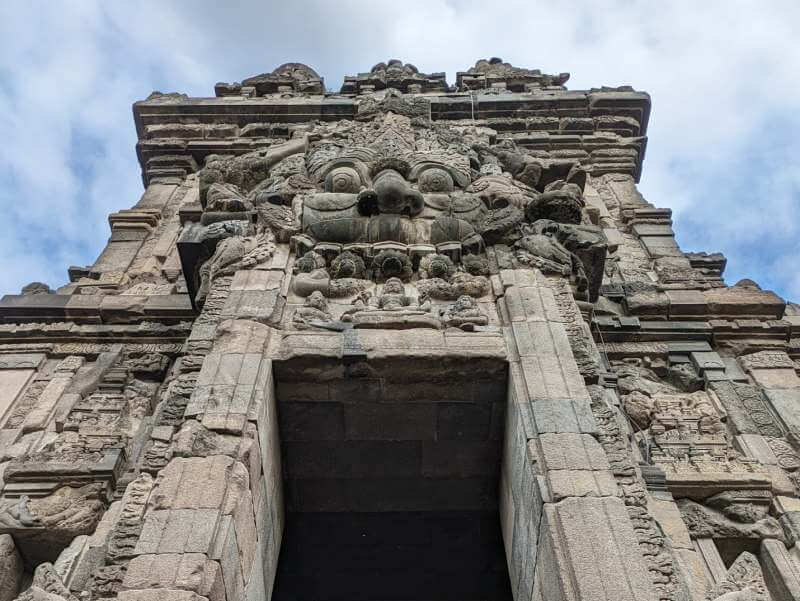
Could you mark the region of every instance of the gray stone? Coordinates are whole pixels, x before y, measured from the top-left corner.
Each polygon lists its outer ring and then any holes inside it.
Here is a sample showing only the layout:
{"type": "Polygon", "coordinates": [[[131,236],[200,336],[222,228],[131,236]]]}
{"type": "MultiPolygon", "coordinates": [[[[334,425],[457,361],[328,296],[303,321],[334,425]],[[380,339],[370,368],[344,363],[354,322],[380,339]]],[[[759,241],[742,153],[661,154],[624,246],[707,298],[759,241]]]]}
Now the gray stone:
{"type": "Polygon", "coordinates": [[[536,566],[536,577],[545,599],[607,600],[646,600],[655,599],[645,566],[639,553],[635,535],[622,501],[615,498],[569,498],[558,503],[545,505],[542,527],[542,541],[536,566]],[[608,574],[617,574],[615,578],[609,579],[608,574]]]}
{"type": "Polygon", "coordinates": [[[0,601],[11,601],[16,598],[23,581],[23,563],[18,551],[10,534],[0,534],[0,601]]]}
{"type": "Polygon", "coordinates": [[[761,542],[761,550],[760,555],[765,581],[774,601],[790,601],[800,598],[800,562],[788,552],[785,546],[779,541],[767,539],[761,542]]]}
{"type": "Polygon", "coordinates": [[[577,433],[594,434],[597,430],[593,415],[587,401],[571,400],[542,400],[532,403],[533,420],[537,431],[541,434],[550,433],[577,433]]]}
{"type": "Polygon", "coordinates": [[[609,470],[608,460],[601,446],[593,437],[586,434],[566,433],[546,433],[540,435],[535,442],[529,444],[536,445],[541,449],[541,457],[543,469],[550,470],[609,470]]]}
{"type": "Polygon", "coordinates": [[[172,510],[153,510],[148,512],[134,552],[135,555],[158,554],[208,553],[212,545],[220,514],[219,509],[176,509],[172,510]]]}
{"type": "Polygon", "coordinates": [[[212,601],[225,601],[225,594],[219,564],[207,558],[206,554],[196,553],[178,554],[141,555],[133,559],[129,565],[122,583],[123,588],[132,590],[151,589],[176,589],[192,591],[212,601]]]}
{"type": "MultiPolygon", "coordinates": [[[[800,388],[792,388],[788,389],[766,389],[765,392],[767,399],[787,430],[797,435],[800,434],[800,388]]],[[[772,371],[784,371],[782,370],[769,370],[772,371]]]]}
{"type": "Polygon", "coordinates": [[[787,543],[791,546],[796,545],[800,540],[800,512],[796,511],[789,511],[779,516],[779,521],[782,527],[787,543]]]}
{"type": "MultiPolygon", "coordinates": [[[[676,242],[671,211],[649,204],[638,191],[650,109],[650,97],[629,87],[566,91],[567,74],[550,75],[490,58],[458,74],[453,89],[443,73],[425,73],[395,58],[347,79],[338,96],[326,94],[323,78],[307,65],[292,62],[238,83],[217,84],[212,99],[156,92],[133,107],[145,193],[134,207],[110,214],[111,238],[93,266],[69,268],[70,283],[55,292],[36,283],[0,301],[0,527],[0,600],[13,598],[24,579],[20,558],[36,568],[30,594],[144,601],[259,601],[273,597],[278,563],[322,587],[306,598],[401,597],[424,594],[457,598],[492,597],[496,588],[525,601],[684,600],[750,592],[764,583],[752,550],[760,544],[766,584],[775,600],[797,597],[797,546],[799,537],[800,387],[797,358],[800,309],[747,280],[726,287],[721,254],[683,253],[676,242]],[[367,515],[384,528],[380,551],[338,528],[303,533],[303,513],[336,521],[367,515]],[[393,520],[422,513],[440,524],[417,539],[412,520],[401,529],[393,520]],[[350,545],[362,547],[360,561],[329,578],[350,545]],[[503,544],[506,566],[469,563],[503,544]],[[475,530],[462,536],[447,524],[477,516],[475,530]],[[458,574],[456,583],[434,575],[441,568],[458,574]],[[408,541],[427,541],[405,556],[408,541]]],[[[302,595],[279,578],[275,598],[302,595]]]]}
{"type": "Polygon", "coordinates": [[[546,502],[557,502],[570,497],[594,497],[621,496],[611,472],[606,471],[576,470],[552,470],[547,472],[543,478],[546,483],[542,488],[542,496],[546,502]]]}
{"type": "Polygon", "coordinates": [[[678,549],[693,550],[689,532],[681,516],[679,509],[669,493],[651,493],[649,496],[647,506],[650,513],[657,522],[664,532],[670,539],[674,548],[678,549]]]}
{"type": "Polygon", "coordinates": [[[117,597],[118,601],[210,601],[207,597],[201,596],[191,591],[159,588],[160,589],[121,591],[117,597]]]}

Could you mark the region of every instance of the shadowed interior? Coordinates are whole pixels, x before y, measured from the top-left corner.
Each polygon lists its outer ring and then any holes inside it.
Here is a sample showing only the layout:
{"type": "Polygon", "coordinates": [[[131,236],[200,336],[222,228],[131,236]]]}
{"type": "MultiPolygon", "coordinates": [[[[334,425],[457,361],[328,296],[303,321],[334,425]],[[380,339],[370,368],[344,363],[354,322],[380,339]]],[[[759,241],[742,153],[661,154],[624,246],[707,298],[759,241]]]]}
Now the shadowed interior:
{"type": "Polygon", "coordinates": [[[511,600],[512,596],[504,554],[498,515],[494,512],[447,512],[291,513],[287,514],[286,530],[280,558],[273,600],[281,601],[434,600],[511,600]]]}
{"type": "Polygon", "coordinates": [[[472,377],[447,378],[440,363],[430,361],[430,370],[410,369],[405,380],[398,379],[402,366],[386,365],[356,371],[362,377],[297,378],[294,369],[286,364],[276,366],[276,386],[287,519],[273,598],[291,600],[431,600],[436,599],[487,600],[512,599],[499,522],[498,493],[507,386],[506,365],[464,364],[459,371],[472,377]]]}

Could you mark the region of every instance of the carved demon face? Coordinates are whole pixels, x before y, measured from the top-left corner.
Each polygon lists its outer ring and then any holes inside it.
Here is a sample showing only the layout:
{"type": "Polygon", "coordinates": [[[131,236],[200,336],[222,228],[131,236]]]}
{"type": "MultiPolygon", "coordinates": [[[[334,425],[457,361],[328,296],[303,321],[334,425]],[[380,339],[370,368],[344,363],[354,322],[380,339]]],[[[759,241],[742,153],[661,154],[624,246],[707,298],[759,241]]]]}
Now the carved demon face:
{"type": "MultiPolygon", "coordinates": [[[[484,128],[431,121],[429,105],[389,95],[385,99],[367,98],[354,120],[317,125],[283,143],[240,156],[211,156],[199,177],[203,225],[210,227],[218,221],[255,224],[257,233],[268,228],[279,243],[290,243],[298,258],[298,271],[326,270],[334,279],[368,277],[380,280],[396,276],[408,282],[427,256],[436,255],[444,259],[424,268],[429,277],[444,277],[467,266],[464,256],[481,256],[486,245],[524,243],[514,249],[562,271],[575,270],[574,251],[567,242],[576,236],[566,230],[523,232],[521,226],[548,217],[559,222],[579,225],[583,218],[583,186],[586,174],[571,161],[542,159],[508,140],[496,143],[497,132],[484,128]]],[[[249,259],[249,251],[236,254],[236,262],[226,259],[233,249],[221,244],[196,281],[188,282],[190,289],[207,291],[214,277],[249,259]]],[[[197,260],[187,240],[182,256],[187,264],[197,260]]],[[[214,234],[209,231],[190,243],[202,244],[214,234]]]]}

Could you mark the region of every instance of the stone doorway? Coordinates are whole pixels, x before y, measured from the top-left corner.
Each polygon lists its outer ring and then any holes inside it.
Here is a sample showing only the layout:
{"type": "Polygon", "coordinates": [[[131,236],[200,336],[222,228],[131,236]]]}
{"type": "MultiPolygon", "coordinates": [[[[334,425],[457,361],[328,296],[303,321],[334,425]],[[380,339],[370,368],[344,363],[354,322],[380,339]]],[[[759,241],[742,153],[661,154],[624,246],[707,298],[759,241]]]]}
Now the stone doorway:
{"type": "Polygon", "coordinates": [[[286,524],[273,596],[277,600],[481,600],[512,599],[498,515],[498,494],[506,405],[507,363],[499,360],[459,358],[457,366],[447,357],[410,362],[401,360],[369,362],[309,367],[299,362],[274,362],[286,509],[286,524]]]}
{"type": "Polygon", "coordinates": [[[497,512],[446,512],[288,513],[285,534],[273,596],[273,601],[400,600],[512,600],[512,596],[497,512]]]}

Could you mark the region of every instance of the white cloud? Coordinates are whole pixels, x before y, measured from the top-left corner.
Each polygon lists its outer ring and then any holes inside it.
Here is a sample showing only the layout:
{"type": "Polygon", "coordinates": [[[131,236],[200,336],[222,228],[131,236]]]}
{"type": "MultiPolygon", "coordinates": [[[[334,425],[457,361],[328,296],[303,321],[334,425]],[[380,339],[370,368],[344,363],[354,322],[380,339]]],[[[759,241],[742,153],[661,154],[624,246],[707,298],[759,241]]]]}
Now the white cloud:
{"type": "Polygon", "coordinates": [[[479,57],[498,56],[521,66],[573,73],[570,88],[628,84],[652,94],[653,108],[641,190],[652,203],[673,208],[679,240],[686,250],[722,250],[729,258],[729,278],[752,277],[791,297],[800,298],[800,280],[797,275],[800,181],[792,163],[800,148],[790,132],[798,130],[800,50],[792,29],[800,14],[797,2],[771,2],[770,9],[748,2],[674,2],[628,1],[587,3],[442,1],[409,0],[401,5],[388,2],[241,2],[237,4],[199,1],[112,3],[77,1],[66,3],[0,3],[0,198],[6,218],[0,227],[1,291],[14,292],[33,278],[63,284],[68,264],[90,264],[107,240],[106,214],[133,205],[141,193],[130,104],[155,89],[211,96],[214,82],[239,80],[287,61],[306,62],[325,76],[327,87],[338,89],[344,74],[367,70],[375,63],[393,56],[414,63],[423,71],[447,71],[450,82],[479,57]]]}

